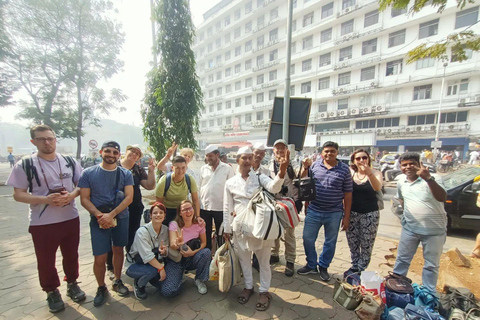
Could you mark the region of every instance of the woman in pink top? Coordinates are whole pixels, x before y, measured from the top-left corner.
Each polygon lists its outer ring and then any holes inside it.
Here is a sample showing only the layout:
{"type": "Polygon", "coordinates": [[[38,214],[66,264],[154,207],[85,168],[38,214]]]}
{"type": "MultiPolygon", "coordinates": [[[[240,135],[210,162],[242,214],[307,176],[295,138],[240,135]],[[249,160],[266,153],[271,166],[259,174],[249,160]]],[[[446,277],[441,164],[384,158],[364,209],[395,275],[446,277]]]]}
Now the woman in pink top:
{"type": "Polygon", "coordinates": [[[183,200],[177,209],[177,214],[175,220],[169,223],[169,230],[170,250],[178,250],[182,257],[178,263],[170,259],[165,267],[167,278],[163,285],[169,287],[170,296],[176,295],[181,292],[182,278],[185,270],[196,270],[195,284],[200,294],[207,294],[207,288],[205,284],[209,276],[209,268],[211,260],[211,253],[210,249],[206,248],[206,237],[205,226],[200,226],[194,211],[192,202],[188,200],[183,200]]]}

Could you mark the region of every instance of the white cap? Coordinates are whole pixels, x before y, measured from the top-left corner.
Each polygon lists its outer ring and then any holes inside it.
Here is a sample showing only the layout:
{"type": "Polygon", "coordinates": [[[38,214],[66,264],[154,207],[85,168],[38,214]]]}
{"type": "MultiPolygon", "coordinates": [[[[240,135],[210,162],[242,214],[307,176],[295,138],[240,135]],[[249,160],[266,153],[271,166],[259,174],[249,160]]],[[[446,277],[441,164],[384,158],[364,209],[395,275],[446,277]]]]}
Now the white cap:
{"type": "Polygon", "coordinates": [[[265,145],[262,143],[258,142],[253,145],[253,150],[260,150],[264,151],[265,149],[265,145]]]}
{"type": "Polygon", "coordinates": [[[253,153],[250,147],[248,146],[244,146],[246,147],[242,147],[238,150],[237,155],[246,154],[253,154],[253,153]]]}
{"type": "Polygon", "coordinates": [[[218,147],[215,145],[209,145],[205,150],[205,154],[208,154],[212,152],[217,150],[218,152],[218,147]]]}

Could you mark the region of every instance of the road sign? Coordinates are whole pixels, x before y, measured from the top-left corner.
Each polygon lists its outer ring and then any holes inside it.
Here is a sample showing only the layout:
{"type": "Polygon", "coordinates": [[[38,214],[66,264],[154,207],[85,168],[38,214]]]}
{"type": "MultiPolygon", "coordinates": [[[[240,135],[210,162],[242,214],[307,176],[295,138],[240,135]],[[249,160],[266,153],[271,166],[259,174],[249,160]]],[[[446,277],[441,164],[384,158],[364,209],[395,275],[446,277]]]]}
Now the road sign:
{"type": "Polygon", "coordinates": [[[99,146],[98,145],[97,141],[92,139],[92,140],[89,141],[89,146],[91,149],[95,149],[99,146]]]}
{"type": "Polygon", "coordinates": [[[9,153],[13,153],[13,147],[9,146],[7,148],[7,152],[9,153]]]}
{"type": "Polygon", "coordinates": [[[431,148],[441,148],[442,146],[442,141],[431,141],[431,148]]]}

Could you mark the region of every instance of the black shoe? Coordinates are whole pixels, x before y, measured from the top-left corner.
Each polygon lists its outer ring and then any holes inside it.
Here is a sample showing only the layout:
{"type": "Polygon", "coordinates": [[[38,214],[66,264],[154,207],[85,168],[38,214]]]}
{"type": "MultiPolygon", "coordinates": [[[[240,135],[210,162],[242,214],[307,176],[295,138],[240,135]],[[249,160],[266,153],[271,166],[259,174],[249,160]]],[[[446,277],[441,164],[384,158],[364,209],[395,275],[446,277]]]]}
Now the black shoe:
{"type": "Polygon", "coordinates": [[[103,286],[98,287],[96,294],[95,298],[94,296],[94,301],[93,303],[95,307],[97,307],[103,305],[106,301],[108,294],[108,290],[106,286],[105,285],[103,286]]]}
{"type": "Polygon", "coordinates": [[[114,281],[112,286],[113,290],[119,294],[119,296],[126,296],[129,294],[129,290],[123,283],[121,279],[118,279],[114,281]]]}
{"type": "Polygon", "coordinates": [[[134,283],[134,291],[135,297],[139,300],[144,300],[147,298],[147,294],[145,288],[145,286],[142,287],[138,286],[137,280],[135,280],[134,283]]]}
{"type": "Polygon", "coordinates": [[[292,277],[294,274],[294,263],[288,262],[286,264],[285,272],[284,272],[287,277],[292,277]]]}
{"type": "Polygon", "coordinates": [[[75,282],[67,284],[67,296],[68,296],[75,302],[79,302],[85,300],[86,296],[84,291],[82,291],[78,285],[78,282],[75,282]]]}
{"type": "Polygon", "coordinates": [[[259,263],[257,258],[255,254],[253,256],[252,263],[252,267],[258,271],[259,273],[259,263]]]}
{"type": "Polygon", "coordinates": [[[330,280],[330,276],[328,272],[328,269],[319,266],[319,275],[321,280],[325,282],[328,282],[330,280]]]}
{"type": "Polygon", "coordinates": [[[280,261],[279,256],[275,255],[271,255],[270,260],[270,264],[278,263],[280,261]]]}
{"type": "Polygon", "coordinates": [[[47,293],[47,299],[49,310],[51,313],[55,313],[61,311],[65,309],[64,303],[62,299],[61,295],[58,289],[54,289],[56,290],[47,293]]]}
{"type": "Polygon", "coordinates": [[[308,267],[308,265],[305,266],[297,270],[297,273],[300,275],[313,274],[317,274],[318,272],[317,268],[316,267],[312,269],[313,268],[308,267]]]}

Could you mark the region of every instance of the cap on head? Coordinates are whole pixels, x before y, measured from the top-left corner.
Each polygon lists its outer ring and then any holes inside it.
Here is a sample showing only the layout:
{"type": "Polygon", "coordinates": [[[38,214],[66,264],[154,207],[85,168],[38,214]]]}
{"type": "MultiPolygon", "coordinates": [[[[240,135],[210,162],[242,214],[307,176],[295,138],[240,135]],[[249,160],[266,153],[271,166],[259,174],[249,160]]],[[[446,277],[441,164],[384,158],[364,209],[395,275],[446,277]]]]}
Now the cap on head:
{"type": "Polygon", "coordinates": [[[120,152],[121,148],[120,150],[120,145],[115,141],[107,141],[103,143],[101,149],[103,150],[105,148],[109,147],[114,148],[118,150],[120,152]]]}
{"type": "Polygon", "coordinates": [[[273,145],[274,147],[278,144],[282,144],[286,146],[288,149],[288,143],[283,139],[279,139],[275,141],[273,145]]]}
{"type": "Polygon", "coordinates": [[[218,151],[218,147],[215,145],[209,145],[205,150],[205,154],[208,154],[215,151],[218,151]]]}
{"type": "Polygon", "coordinates": [[[262,143],[258,142],[253,145],[253,150],[260,150],[264,151],[265,149],[265,145],[262,143]]]}
{"type": "Polygon", "coordinates": [[[140,159],[143,155],[142,151],[139,145],[137,144],[133,145],[129,145],[126,147],[126,151],[130,150],[131,149],[136,149],[140,154],[140,159]]]}
{"type": "Polygon", "coordinates": [[[242,147],[238,150],[237,155],[246,154],[253,154],[252,149],[248,146],[244,146],[246,147],[242,147]]]}

